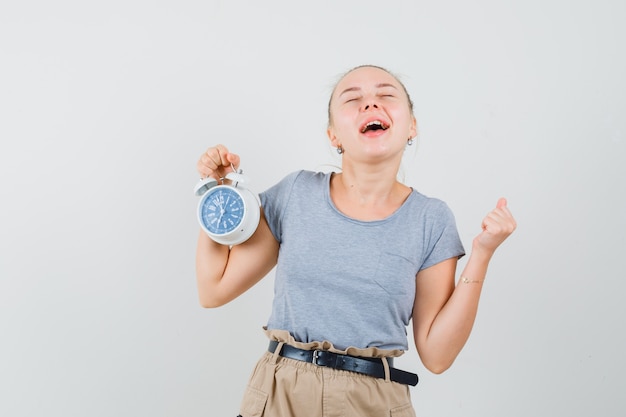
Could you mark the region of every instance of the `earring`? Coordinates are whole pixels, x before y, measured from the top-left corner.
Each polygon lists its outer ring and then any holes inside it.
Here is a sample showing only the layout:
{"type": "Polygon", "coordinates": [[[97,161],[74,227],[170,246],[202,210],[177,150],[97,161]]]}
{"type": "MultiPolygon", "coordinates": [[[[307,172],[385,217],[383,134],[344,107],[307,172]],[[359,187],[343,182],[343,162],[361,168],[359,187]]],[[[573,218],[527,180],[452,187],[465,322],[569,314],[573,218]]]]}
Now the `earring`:
{"type": "Polygon", "coordinates": [[[407,145],[410,146],[413,144],[413,138],[409,138],[407,142],[407,145]]]}
{"type": "Polygon", "coordinates": [[[341,145],[339,145],[336,149],[337,152],[340,156],[344,151],[341,145]]]}

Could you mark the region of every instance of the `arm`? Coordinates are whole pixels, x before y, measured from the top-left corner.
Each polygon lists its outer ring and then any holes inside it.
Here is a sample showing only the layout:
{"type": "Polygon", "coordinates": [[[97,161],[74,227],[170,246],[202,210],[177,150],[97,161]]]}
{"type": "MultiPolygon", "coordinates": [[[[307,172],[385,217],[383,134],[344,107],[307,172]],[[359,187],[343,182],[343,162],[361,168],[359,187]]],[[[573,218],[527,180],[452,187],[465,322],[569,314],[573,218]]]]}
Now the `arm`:
{"type": "MultiPolygon", "coordinates": [[[[255,232],[245,243],[231,247],[216,243],[201,230],[198,240],[196,256],[196,273],[200,305],[204,307],[218,307],[231,301],[250,288],[265,276],[276,264],[279,246],[271,232],[262,210],[259,225],[255,232]]],[[[231,153],[221,144],[204,153],[198,163],[198,170],[202,177],[211,176],[218,178],[223,177],[230,166],[238,166],[240,157],[231,153]]]]}
{"type": "Polygon", "coordinates": [[[413,313],[413,324],[415,343],[419,355],[426,368],[435,373],[441,373],[450,367],[468,339],[475,319],[483,283],[490,260],[496,249],[515,229],[516,223],[506,205],[506,200],[500,199],[496,208],[483,220],[482,231],[473,241],[471,254],[458,284],[454,284],[457,259],[449,259],[418,272],[416,279],[416,295],[413,313]],[[463,278],[467,278],[468,282],[464,282],[463,278]]]}

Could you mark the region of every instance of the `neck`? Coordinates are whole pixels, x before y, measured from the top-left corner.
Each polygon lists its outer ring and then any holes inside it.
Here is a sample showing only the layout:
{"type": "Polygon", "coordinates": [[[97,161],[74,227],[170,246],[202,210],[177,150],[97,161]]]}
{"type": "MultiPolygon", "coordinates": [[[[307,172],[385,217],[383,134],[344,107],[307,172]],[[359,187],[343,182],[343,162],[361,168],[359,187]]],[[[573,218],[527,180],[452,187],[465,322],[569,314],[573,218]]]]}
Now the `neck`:
{"type": "Polygon", "coordinates": [[[387,201],[400,184],[396,178],[397,170],[393,167],[373,167],[369,166],[364,169],[360,169],[350,164],[345,164],[342,168],[342,173],[337,176],[337,185],[350,200],[360,205],[367,205],[387,201]]]}
{"type": "Polygon", "coordinates": [[[391,166],[383,165],[379,166],[369,165],[359,167],[343,162],[343,172],[334,175],[331,181],[331,198],[338,209],[348,216],[362,220],[375,220],[384,218],[390,215],[400,207],[411,192],[410,188],[397,181],[397,166],[391,166]]]}

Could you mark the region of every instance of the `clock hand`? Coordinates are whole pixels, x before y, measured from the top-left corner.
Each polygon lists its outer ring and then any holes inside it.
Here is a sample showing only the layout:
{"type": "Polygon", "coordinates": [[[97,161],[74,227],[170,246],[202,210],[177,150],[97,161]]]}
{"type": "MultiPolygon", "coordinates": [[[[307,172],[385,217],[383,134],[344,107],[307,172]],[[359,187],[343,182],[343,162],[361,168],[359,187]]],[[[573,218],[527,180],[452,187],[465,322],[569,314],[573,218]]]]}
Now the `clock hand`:
{"type": "Polygon", "coordinates": [[[217,222],[220,223],[222,218],[226,211],[222,206],[222,204],[220,204],[220,213],[217,222]]]}
{"type": "Polygon", "coordinates": [[[226,212],[225,208],[224,207],[225,205],[228,206],[228,201],[230,197],[230,196],[226,195],[226,200],[220,200],[220,215],[218,220],[218,224],[219,224],[223,216],[226,212]]]}

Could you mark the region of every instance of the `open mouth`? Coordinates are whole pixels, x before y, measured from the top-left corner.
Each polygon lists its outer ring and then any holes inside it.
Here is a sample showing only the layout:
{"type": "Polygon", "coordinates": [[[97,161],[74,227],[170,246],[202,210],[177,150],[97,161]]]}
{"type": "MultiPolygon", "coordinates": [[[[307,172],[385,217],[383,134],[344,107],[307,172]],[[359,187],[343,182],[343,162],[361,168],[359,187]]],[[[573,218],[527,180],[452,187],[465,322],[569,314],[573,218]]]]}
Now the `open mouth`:
{"type": "Polygon", "coordinates": [[[389,125],[379,120],[374,120],[365,124],[361,129],[361,133],[364,133],[372,131],[377,131],[381,130],[383,131],[388,129],[389,125]]]}

